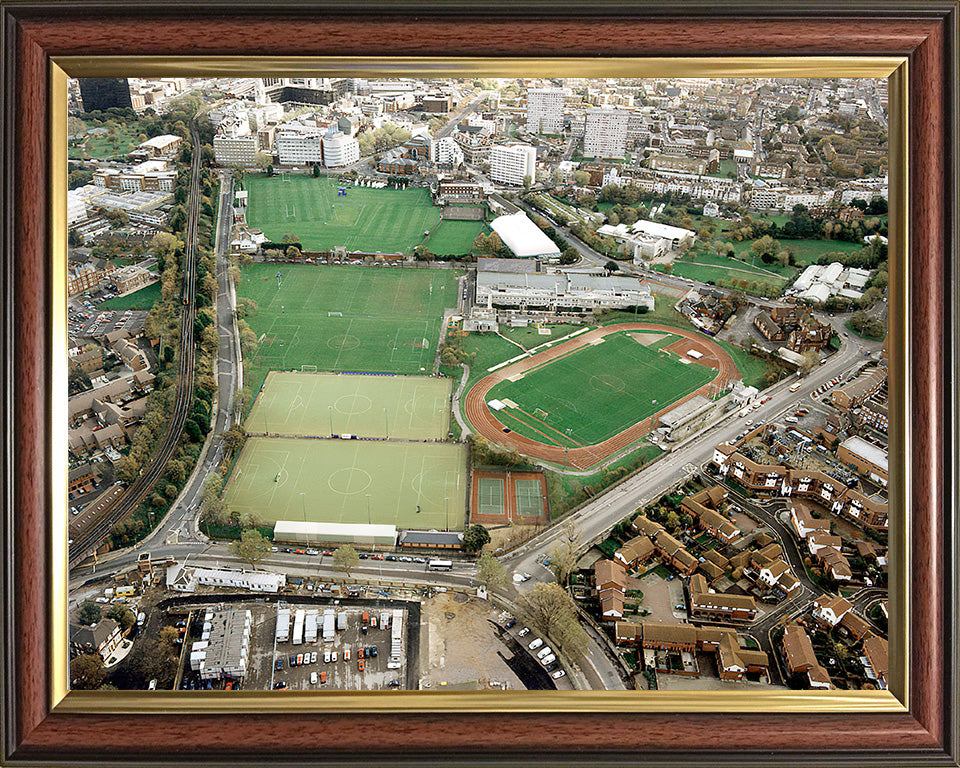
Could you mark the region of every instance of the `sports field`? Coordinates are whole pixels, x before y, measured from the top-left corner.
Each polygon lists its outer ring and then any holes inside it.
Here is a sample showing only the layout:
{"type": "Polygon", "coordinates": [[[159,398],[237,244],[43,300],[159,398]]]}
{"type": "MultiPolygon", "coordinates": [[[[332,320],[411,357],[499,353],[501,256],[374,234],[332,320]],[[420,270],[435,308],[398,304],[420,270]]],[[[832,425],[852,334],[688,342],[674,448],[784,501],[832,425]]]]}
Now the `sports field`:
{"type": "Polygon", "coordinates": [[[494,399],[507,403],[508,407],[496,412],[496,418],[513,431],[545,444],[572,447],[600,443],[653,414],[712,380],[718,374],[715,370],[696,363],[682,363],[677,355],[659,348],[670,343],[670,339],[660,339],[649,345],[639,342],[646,334],[617,333],[604,338],[602,342],[591,344],[533,370],[514,381],[506,380],[495,385],[486,396],[487,403],[494,399]]]}
{"type": "Polygon", "coordinates": [[[269,372],[262,391],[245,422],[247,433],[318,436],[352,434],[360,437],[393,438],[416,440],[445,439],[448,433],[450,415],[449,400],[452,390],[452,379],[416,376],[341,375],[325,373],[269,372]]]}
{"type": "Polygon", "coordinates": [[[237,295],[254,299],[258,310],[246,319],[259,340],[256,358],[245,360],[246,385],[256,394],[268,370],[299,370],[302,365],[315,365],[321,371],[358,371],[414,374],[432,370],[444,309],[456,305],[458,271],[355,266],[254,264],[243,268],[237,295]]]}
{"type": "Polygon", "coordinates": [[[446,219],[441,221],[426,239],[423,244],[431,253],[439,255],[457,255],[469,253],[473,245],[474,238],[484,230],[484,221],[466,221],[446,219]]]}
{"type": "Polygon", "coordinates": [[[261,229],[268,238],[278,243],[287,232],[296,235],[306,250],[320,250],[343,246],[350,250],[387,253],[401,252],[408,253],[423,241],[425,231],[433,230],[440,220],[440,209],[434,206],[426,188],[396,189],[379,189],[339,185],[335,178],[286,174],[272,177],[252,175],[246,177],[244,183],[249,195],[247,219],[251,226],[261,229]],[[346,196],[338,196],[338,188],[345,188],[346,196]]]}
{"type": "Polygon", "coordinates": [[[268,525],[278,520],[395,524],[398,528],[437,529],[463,529],[466,485],[466,446],[446,443],[412,443],[253,437],[247,440],[225,491],[227,509],[241,514],[252,513],[268,525]]]}

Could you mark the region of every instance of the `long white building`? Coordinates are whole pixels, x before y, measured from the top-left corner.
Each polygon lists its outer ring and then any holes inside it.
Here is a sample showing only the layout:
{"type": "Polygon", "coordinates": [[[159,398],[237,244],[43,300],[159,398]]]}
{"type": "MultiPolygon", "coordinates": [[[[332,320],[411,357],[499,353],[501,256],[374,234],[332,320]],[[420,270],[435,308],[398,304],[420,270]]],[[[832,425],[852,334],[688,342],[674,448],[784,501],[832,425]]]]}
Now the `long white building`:
{"type": "Polygon", "coordinates": [[[584,145],[583,156],[601,158],[605,157],[618,158],[624,157],[626,150],[627,130],[631,113],[625,110],[607,109],[588,109],[585,114],[584,145]]]}
{"type": "Polygon", "coordinates": [[[281,165],[301,166],[308,164],[323,162],[323,149],[322,140],[327,129],[313,126],[306,126],[298,124],[290,124],[277,127],[275,134],[275,146],[281,165]]]}
{"type": "Polygon", "coordinates": [[[629,277],[604,277],[574,273],[559,273],[555,274],[491,272],[479,270],[477,274],[476,305],[491,309],[495,307],[518,307],[522,309],[533,308],[555,310],[567,308],[587,309],[644,306],[652,311],[654,299],[648,287],[641,285],[639,280],[629,277]]]}
{"type": "Polygon", "coordinates": [[[536,176],[536,148],[532,146],[523,144],[504,145],[492,146],[490,153],[490,178],[497,183],[519,186],[523,185],[525,176],[529,176],[533,180],[536,176]]]}
{"type": "Polygon", "coordinates": [[[519,258],[540,258],[546,260],[559,260],[561,253],[559,248],[534,222],[529,219],[522,210],[517,213],[499,216],[490,223],[491,228],[497,233],[503,243],[519,258]]]}
{"type": "Polygon", "coordinates": [[[526,127],[528,132],[534,133],[561,134],[563,122],[564,89],[554,87],[552,88],[532,88],[527,91],[526,127]]]}

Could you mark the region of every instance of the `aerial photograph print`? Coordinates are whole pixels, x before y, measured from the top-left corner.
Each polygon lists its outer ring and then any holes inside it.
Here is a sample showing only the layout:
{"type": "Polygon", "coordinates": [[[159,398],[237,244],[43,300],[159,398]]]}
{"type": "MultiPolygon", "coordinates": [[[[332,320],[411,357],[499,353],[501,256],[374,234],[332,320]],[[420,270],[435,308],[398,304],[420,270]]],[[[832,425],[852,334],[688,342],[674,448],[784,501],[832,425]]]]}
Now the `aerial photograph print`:
{"type": "Polygon", "coordinates": [[[321,76],[81,78],[67,84],[68,589],[69,683],[71,690],[244,691],[523,691],[739,692],[876,691],[888,688],[888,80],[880,78],[538,77],[321,76]]]}

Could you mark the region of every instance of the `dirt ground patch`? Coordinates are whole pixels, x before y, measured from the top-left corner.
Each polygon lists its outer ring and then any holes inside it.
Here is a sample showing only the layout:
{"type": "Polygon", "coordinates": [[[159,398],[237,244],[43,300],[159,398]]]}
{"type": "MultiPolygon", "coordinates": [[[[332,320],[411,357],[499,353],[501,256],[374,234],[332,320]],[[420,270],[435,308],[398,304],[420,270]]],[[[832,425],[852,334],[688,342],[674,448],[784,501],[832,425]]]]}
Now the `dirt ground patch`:
{"type": "Polygon", "coordinates": [[[541,526],[531,525],[510,525],[487,530],[492,540],[484,547],[485,551],[494,552],[501,547],[505,550],[509,550],[518,546],[532,537],[541,530],[541,526]]]}
{"type": "Polygon", "coordinates": [[[646,333],[630,333],[629,336],[642,345],[647,346],[654,344],[664,338],[668,334],[646,333]]]}
{"type": "Polygon", "coordinates": [[[674,606],[683,601],[682,583],[678,578],[671,581],[666,580],[656,573],[650,572],[635,581],[645,596],[639,606],[651,612],[643,621],[659,621],[667,623],[678,623],[685,614],[674,610],[674,606]]]}
{"type": "Polygon", "coordinates": [[[490,603],[477,598],[447,592],[439,594],[423,603],[421,624],[423,631],[421,642],[421,687],[441,691],[445,685],[457,685],[477,682],[480,689],[499,688],[490,682],[506,683],[510,690],[523,690],[525,687],[499,654],[512,655],[497,635],[495,624],[501,612],[490,603]]]}

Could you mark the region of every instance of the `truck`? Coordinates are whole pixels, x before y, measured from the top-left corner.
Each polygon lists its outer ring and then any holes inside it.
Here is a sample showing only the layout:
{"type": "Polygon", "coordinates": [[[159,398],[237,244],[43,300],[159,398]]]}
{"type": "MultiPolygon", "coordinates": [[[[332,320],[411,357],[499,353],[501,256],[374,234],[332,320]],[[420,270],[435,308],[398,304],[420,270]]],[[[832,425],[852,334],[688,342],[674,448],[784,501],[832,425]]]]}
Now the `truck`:
{"type": "Polygon", "coordinates": [[[305,609],[299,609],[295,612],[294,619],[293,639],[292,641],[295,646],[303,643],[303,633],[305,621],[305,609]]]}
{"type": "Polygon", "coordinates": [[[345,611],[342,611],[337,614],[336,619],[336,629],[339,631],[343,631],[347,629],[347,615],[345,611]]]}
{"type": "Polygon", "coordinates": [[[329,608],[324,610],[323,619],[323,642],[329,642],[335,640],[336,630],[336,614],[334,609],[329,608]]]}

